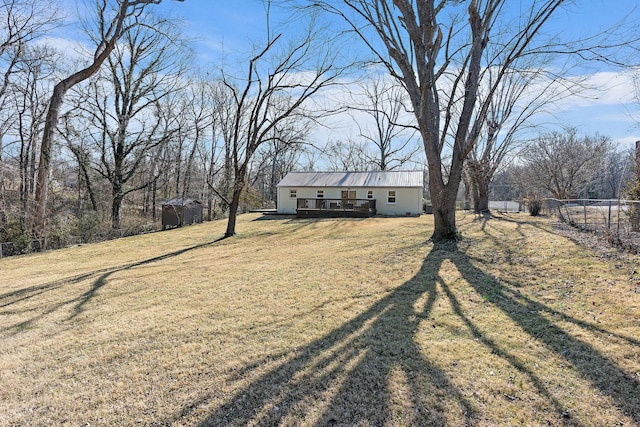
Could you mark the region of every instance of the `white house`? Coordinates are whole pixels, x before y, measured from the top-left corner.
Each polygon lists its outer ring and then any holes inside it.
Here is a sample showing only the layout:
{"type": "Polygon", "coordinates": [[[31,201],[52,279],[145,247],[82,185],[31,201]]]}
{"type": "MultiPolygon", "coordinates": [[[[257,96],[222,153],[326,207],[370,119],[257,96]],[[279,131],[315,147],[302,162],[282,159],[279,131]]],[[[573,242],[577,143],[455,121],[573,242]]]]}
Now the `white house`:
{"type": "Polygon", "coordinates": [[[375,214],[395,216],[417,215],[421,214],[423,187],[423,171],[374,171],[372,172],[292,172],[287,174],[277,186],[277,212],[284,214],[297,214],[301,216],[369,216],[375,214]]]}

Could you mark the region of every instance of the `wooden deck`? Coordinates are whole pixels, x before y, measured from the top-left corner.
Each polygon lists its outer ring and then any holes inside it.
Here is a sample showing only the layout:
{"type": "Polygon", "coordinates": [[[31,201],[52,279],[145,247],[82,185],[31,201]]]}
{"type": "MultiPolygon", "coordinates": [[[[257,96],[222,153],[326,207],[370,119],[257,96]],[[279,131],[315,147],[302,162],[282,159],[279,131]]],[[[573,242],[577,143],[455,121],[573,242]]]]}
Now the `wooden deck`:
{"type": "Polygon", "coordinates": [[[301,198],[297,200],[296,216],[300,218],[347,217],[370,217],[376,214],[376,199],[317,199],[301,198]]]}

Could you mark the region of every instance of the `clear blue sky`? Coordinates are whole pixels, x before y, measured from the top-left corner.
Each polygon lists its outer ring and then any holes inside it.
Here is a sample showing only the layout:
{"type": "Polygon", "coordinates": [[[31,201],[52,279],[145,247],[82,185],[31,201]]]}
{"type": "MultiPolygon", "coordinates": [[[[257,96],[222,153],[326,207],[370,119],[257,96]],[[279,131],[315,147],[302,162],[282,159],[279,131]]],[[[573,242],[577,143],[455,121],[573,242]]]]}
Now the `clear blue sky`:
{"type": "MultiPolygon", "coordinates": [[[[265,8],[261,0],[187,0],[180,2],[164,0],[161,8],[184,18],[186,25],[185,32],[197,40],[197,57],[204,67],[219,65],[223,52],[227,59],[239,53],[244,56],[252,51],[252,46],[264,39],[266,32],[265,8]]],[[[603,92],[591,95],[593,99],[568,99],[556,118],[562,123],[580,128],[582,133],[599,133],[608,136],[626,146],[640,138],[640,130],[636,123],[640,121],[640,105],[630,97],[633,87],[630,75],[620,75],[617,69],[615,74],[594,74],[593,81],[608,87],[603,92]]],[[[610,26],[632,11],[637,14],[640,1],[632,0],[578,0],[556,15],[553,25],[562,31],[580,37],[610,26]]],[[[295,23],[281,23],[279,29],[286,30],[287,26],[295,27],[295,23]]],[[[509,1],[509,7],[519,8],[519,0],[509,1]]],[[[612,71],[604,69],[590,69],[589,73],[612,71]]],[[[274,20],[282,20],[275,10],[274,20]]],[[[524,0],[526,5],[531,0],[524,0]]]]}

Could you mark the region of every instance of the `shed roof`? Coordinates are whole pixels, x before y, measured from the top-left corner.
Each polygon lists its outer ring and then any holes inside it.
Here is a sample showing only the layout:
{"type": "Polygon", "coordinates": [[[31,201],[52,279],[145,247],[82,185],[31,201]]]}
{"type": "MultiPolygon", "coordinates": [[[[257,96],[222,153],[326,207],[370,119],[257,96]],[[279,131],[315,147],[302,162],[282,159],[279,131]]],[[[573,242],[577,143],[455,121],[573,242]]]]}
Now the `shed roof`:
{"type": "Polygon", "coordinates": [[[279,182],[278,187],[397,187],[417,187],[422,188],[423,184],[423,171],[370,171],[368,172],[290,172],[279,182]]]}

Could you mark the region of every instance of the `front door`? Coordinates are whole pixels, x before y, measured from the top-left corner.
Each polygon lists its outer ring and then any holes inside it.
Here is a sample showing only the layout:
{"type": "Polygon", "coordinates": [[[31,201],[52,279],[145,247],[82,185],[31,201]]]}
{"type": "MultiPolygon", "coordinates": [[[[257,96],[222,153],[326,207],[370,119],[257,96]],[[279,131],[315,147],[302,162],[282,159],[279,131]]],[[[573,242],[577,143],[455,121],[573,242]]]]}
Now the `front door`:
{"type": "Polygon", "coordinates": [[[356,195],[356,191],[350,190],[342,190],[341,192],[342,206],[343,209],[353,209],[355,203],[356,195]]]}
{"type": "Polygon", "coordinates": [[[356,191],[341,190],[341,198],[344,199],[355,199],[356,197],[356,191]]]}

